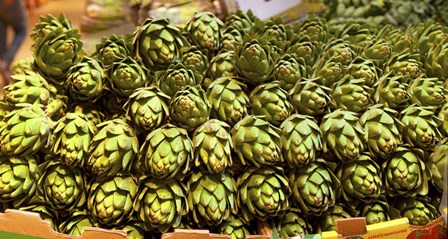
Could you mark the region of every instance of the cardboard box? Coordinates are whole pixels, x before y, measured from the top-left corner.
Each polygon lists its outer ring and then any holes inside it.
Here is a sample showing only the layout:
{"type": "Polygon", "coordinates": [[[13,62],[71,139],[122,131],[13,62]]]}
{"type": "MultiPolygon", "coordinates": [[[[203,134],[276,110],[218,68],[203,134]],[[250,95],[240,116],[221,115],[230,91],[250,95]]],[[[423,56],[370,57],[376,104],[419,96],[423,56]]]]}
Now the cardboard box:
{"type": "Polygon", "coordinates": [[[52,229],[49,222],[40,218],[39,214],[31,212],[9,209],[7,209],[5,213],[0,213],[0,238],[3,239],[76,239],[127,239],[127,235],[126,232],[117,230],[108,230],[99,228],[89,227],[85,228],[84,234],[80,236],[73,236],[60,233],[57,232],[52,229]]]}

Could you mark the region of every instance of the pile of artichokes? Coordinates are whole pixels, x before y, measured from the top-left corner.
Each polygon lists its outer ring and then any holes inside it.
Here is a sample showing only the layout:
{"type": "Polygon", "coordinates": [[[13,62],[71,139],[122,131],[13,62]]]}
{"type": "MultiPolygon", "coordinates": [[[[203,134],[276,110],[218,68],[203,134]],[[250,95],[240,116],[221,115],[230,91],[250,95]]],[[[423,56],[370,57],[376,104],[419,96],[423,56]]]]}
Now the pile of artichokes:
{"type": "Polygon", "coordinates": [[[129,34],[104,37],[92,53],[85,52],[79,33],[63,15],[42,17],[31,32],[33,57],[17,61],[13,67],[12,83],[4,88],[5,96],[0,105],[0,209],[12,208],[37,212],[57,230],[72,235],[80,235],[86,226],[125,230],[131,238],[155,238],[176,228],[201,228],[239,238],[259,233],[257,225],[264,225],[283,238],[334,230],[334,220],[362,215],[371,224],[408,216],[412,225],[424,225],[439,216],[438,208],[446,182],[448,146],[448,29],[439,23],[431,21],[403,29],[387,25],[376,31],[367,24],[348,21],[334,25],[319,17],[311,16],[291,26],[278,19],[260,20],[250,12],[237,11],[222,21],[210,12],[197,12],[185,26],[172,25],[168,19],[148,19],[129,34]]]}

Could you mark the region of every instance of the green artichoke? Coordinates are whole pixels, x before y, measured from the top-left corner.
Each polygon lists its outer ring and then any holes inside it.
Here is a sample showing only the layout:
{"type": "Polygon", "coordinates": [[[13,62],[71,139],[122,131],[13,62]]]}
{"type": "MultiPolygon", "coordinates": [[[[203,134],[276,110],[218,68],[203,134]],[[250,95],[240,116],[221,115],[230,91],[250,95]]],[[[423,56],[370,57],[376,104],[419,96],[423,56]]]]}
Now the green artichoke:
{"type": "Polygon", "coordinates": [[[155,72],[157,73],[155,75],[158,87],[166,94],[172,98],[178,91],[184,90],[188,86],[194,86],[200,83],[194,71],[181,63],[176,63],[168,66],[167,70],[155,72]]]}
{"type": "Polygon", "coordinates": [[[239,176],[237,180],[238,190],[237,198],[239,207],[245,220],[249,221],[255,217],[262,220],[280,215],[288,209],[290,204],[288,199],[291,193],[291,190],[287,179],[282,168],[274,166],[257,168],[253,167],[248,168],[244,173],[239,176]]]}
{"type": "Polygon", "coordinates": [[[335,38],[334,38],[324,45],[322,57],[325,59],[331,59],[331,58],[336,62],[338,62],[344,65],[349,65],[357,56],[353,48],[354,48],[352,44],[349,42],[340,38],[339,39],[335,38]]]}
{"type": "Polygon", "coordinates": [[[442,122],[442,123],[440,126],[440,131],[446,136],[444,137],[448,136],[448,100],[441,108],[438,113],[437,116],[442,122]]]}
{"type": "Polygon", "coordinates": [[[400,198],[395,205],[400,212],[402,217],[408,218],[410,224],[416,226],[421,226],[429,224],[432,221],[438,216],[437,208],[432,205],[429,198],[414,198],[406,197],[404,198],[400,198]]]}
{"type": "Polygon", "coordinates": [[[314,161],[319,150],[322,150],[322,133],[320,130],[319,126],[313,118],[305,115],[293,114],[280,125],[281,133],[280,142],[283,156],[291,167],[299,167],[314,161]]]}
{"type": "Polygon", "coordinates": [[[78,63],[81,60],[84,53],[82,49],[83,44],[81,40],[81,36],[76,29],[64,30],[62,28],[58,28],[53,31],[47,33],[43,38],[41,42],[37,42],[35,51],[33,53],[33,57],[35,61],[35,64],[41,74],[56,84],[61,85],[65,83],[65,79],[71,67],[78,63]]]}
{"type": "Polygon", "coordinates": [[[228,167],[232,166],[232,148],[233,148],[230,131],[230,126],[224,122],[214,119],[212,119],[207,121],[203,124],[196,128],[193,134],[192,141],[194,149],[195,165],[205,167],[209,173],[221,173],[228,167]]]}
{"type": "Polygon", "coordinates": [[[34,51],[36,50],[36,46],[40,44],[45,38],[49,34],[58,30],[68,31],[73,29],[71,20],[67,19],[65,15],[61,13],[58,17],[54,17],[53,15],[49,14],[45,16],[40,16],[39,20],[34,26],[31,30],[30,37],[34,41],[31,50],[34,51]]]}
{"type": "Polygon", "coordinates": [[[129,172],[132,166],[139,149],[139,144],[136,132],[127,122],[120,118],[116,118],[114,119],[108,120],[98,125],[98,130],[91,140],[89,150],[89,157],[86,163],[85,167],[89,172],[98,177],[109,177],[113,176],[119,172],[129,172]]]}
{"type": "Polygon", "coordinates": [[[350,75],[346,75],[348,76],[344,77],[334,85],[334,87],[331,96],[333,103],[337,108],[357,113],[364,112],[369,107],[372,102],[370,96],[373,90],[369,87],[367,85],[363,78],[357,79],[350,75]]]}
{"type": "Polygon", "coordinates": [[[218,225],[225,221],[229,220],[231,213],[237,214],[236,194],[237,190],[236,183],[232,176],[226,172],[220,173],[213,173],[213,174],[202,172],[194,172],[188,180],[187,184],[188,196],[187,194],[188,206],[191,210],[193,220],[200,225],[204,223],[208,225],[218,225]]]}
{"type": "Polygon", "coordinates": [[[222,40],[221,42],[223,51],[234,51],[238,45],[242,44],[244,39],[243,35],[243,31],[232,27],[227,27],[223,32],[222,40]]]}
{"type": "Polygon", "coordinates": [[[233,125],[245,117],[248,113],[249,98],[245,92],[247,86],[240,82],[235,79],[228,77],[223,77],[213,82],[209,87],[206,92],[207,98],[211,106],[211,110],[210,114],[211,118],[215,118],[225,122],[229,124],[229,125],[233,125]]]}
{"type": "Polygon", "coordinates": [[[169,111],[168,102],[171,100],[169,96],[162,92],[158,87],[154,86],[149,86],[136,89],[125,104],[124,107],[126,109],[127,115],[134,124],[142,129],[146,130],[150,130],[158,127],[163,124],[169,115],[169,111]]]}
{"type": "Polygon", "coordinates": [[[341,205],[335,204],[334,206],[323,212],[321,216],[318,219],[318,225],[317,230],[320,234],[320,232],[330,231],[334,231],[336,230],[335,221],[341,219],[347,218],[351,218],[352,216],[349,212],[350,210],[341,205]]]}
{"type": "MultiPolygon", "coordinates": [[[[202,51],[195,46],[192,46],[186,50],[182,52],[182,61],[181,63],[188,68],[192,69],[198,76],[195,77],[203,78],[205,75],[208,69],[210,64],[209,57],[202,51]]],[[[197,82],[200,83],[202,82],[202,79],[197,79],[197,82]]]]}
{"type": "Polygon", "coordinates": [[[394,53],[388,61],[385,66],[384,72],[393,75],[404,75],[404,82],[408,83],[416,78],[421,76],[424,74],[423,67],[418,55],[409,53],[402,54],[398,54],[394,53]]]}
{"type": "Polygon", "coordinates": [[[251,228],[248,224],[242,217],[238,216],[231,215],[228,222],[222,222],[218,229],[221,235],[222,234],[230,235],[231,239],[244,239],[248,236],[251,235],[251,228]]]}
{"type": "Polygon", "coordinates": [[[374,161],[372,157],[366,154],[362,154],[357,160],[346,163],[340,165],[336,171],[336,176],[340,179],[344,198],[347,202],[360,200],[366,202],[376,201],[382,193],[382,172],[380,166],[374,161]]]}
{"type": "Polygon", "coordinates": [[[31,155],[35,153],[45,146],[50,140],[52,122],[39,105],[21,104],[16,104],[17,109],[10,112],[5,116],[4,120],[6,123],[0,130],[0,154],[5,155],[20,155],[22,156],[31,155]]]}
{"type": "Polygon", "coordinates": [[[359,122],[359,118],[352,112],[338,109],[327,114],[323,117],[320,127],[321,131],[323,134],[323,142],[324,140],[323,150],[327,152],[330,148],[342,162],[345,162],[357,159],[365,148],[365,144],[363,140],[363,136],[365,133],[359,122]]]}
{"type": "Polygon", "coordinates": [[[39,165],[38,194],[49,207],[58,210],[66,210],[72,212],[81,208],[86,204],[86,180],[81,168],[66,165],[61,163],[57,158],[53,158],[39,165]]]}
{"type": "Polygon", "coordinates": [[[310,70],[305,64],[302,58],[296,59],[293,54],[284,54],[277,62],[274,68],[272,73],[272,77],[274,80],[279,82],[281,88],[288,92],[293,88],[295,84],[303,78],[307,77],[310,70]]]}
{"type": "Polygon", "coordinates": [[[95,52],[91,55],[95,58],[106,68],[107,68],[113,65],[113,63],[118,62],[122,60],[131,55],[132,50],[133,46],[132,43],[131,34],[124,35],[126,36],[113,34],[108,37],[102,37],[100,42],[95,45],[95,52]]]}
{"type": "Polygon", "coordinates": [[[186,23],[185,30],[188,36],[188,39],[192,45],[195,45],[200,48],[205,49],[211,52],[218,50],[220,47],[222,39],[222,30],[224,23],[216,16],[211,12],[196,12],[188,22],[186,23]]]}
{"type": "Polygon", "coordinates": [[[186,40],[182,35],[179,28],[170,23],[169,19],[165,18],[156,18],[158,19],[148,18],[143,23],[134,33],[134,37],[132,43],[134,47],[133,54],[136,58],[142,60],[147,68],[154,69],[158,69],[163,68],[179,59],[181,55],[181,49],[187,44],[186,40]]]}
{"type": "Polygon", "coordinates": [[[419,77],[414,79],[410,85],[411,102],[420,106],[430,106],[438,108],[442,107],[445,102],[447,102],[445,96],[448,95],[448,89],[446,89],[443,82],[438,78],[433,77],[431,78],[423,77],[419,77]]]}
{"type": "Polygon", "coordinates": [[[175,177],[177,174],[184,175],[190,170],[190,162],[194,159],[193,152],[194,154],[192,143],[187,131],[183,128],[179,128],[171,124],[167,124],[150,132],[141,146],[136,162],[133,167],[135,171],[153,176],[159,178],[168,178],[175,177]]]}
{"type": "Polygon", "coordinates": [[[330,89],[323,85],[319,84],[319,78],[312,78],[308,79],[302,79],[301,81],[297,82],[295,86],[291,89],[290,93],[291,97],[291,102],[299,114],[314,116],[319,116],[329,111],[329,107],[331,100],[328,94],[330,89]]]}
{"type": "Polygon", "coordinates": [[[318,42],[313,42],[310,38],[310,36],[302,35],[294,35],[287,46],[286,49],[285,53],[295,55],[297,59],[298,59],[302,58],[305,63],[306,66],[311,66],[315,64],[319,58],[322,49],[318,42]]]}
{"type": "Polygon", "coordinates": [[[133,204],[136,198],[138,188],[135,180],[130,174],[117,174],[116,176],[105,179],[101,179],[97,178],[93,181],[89,190],[87,205],[88,212],[92,215],[93,219],[103,224],[111,226],[123,224],[129,220],[133,211],[133,204]]]}
{"type": "Polygon", "coordinates": [[[237,75],[235,61],[234,57],[235,57],[234,51],[222,51],[211,58],[209,67],[206,74],[208,78],[204,79],[203,83],[204,89],[208,89],[211,83],[217,79],[223,77],[233,77],[237,75]]]}
{"type": "Polygon", "coordinates": [[[300,214],[300,211],[296,211],[292,209],[289,209],[284,215],[280,217],[278,223],[279,233],[281,238],[289,238],[298,236],[299,237],[303,237],[308,234],[311,233],[310,229],[307,223],[300,214]]]}
{"type": "Polygon", "coordinates": [[[393,208],[385,199],[381,198],[379,200],[362,205],[359,210],[361,216],[366,218],[366,224],[373,224],[388,221],[392,219],[396,219],[400,217],[400,212],[397,211],[397,209],[393,208]]]}
{"type": "Polygon", "coordinates": [[[387,107],[392,109],[399,110],[408,106],[411,97],[408,91],[408,85],[409,84],[405,83],[406,79],[403,75],[397,75],[393,76],[390,72],[382,75],[375,85],[374,84],[375,91],[373,95],[373,100],[379,104],[383,104],[387,107]]]}
{"type": "MultiPolygon", "coordinates": [[[[341,63],[336,61],[336,57],[332,57],[328,59],[321,58],[317,60],[314,66],[314,70],[311,74],[313,78],[316,78],[319,83],[323,86],[330,88],[332,88],[334,83],[338,82],[344,75],[346,71],[346,67],[344,67],[341,63]]],[[[363,71],[361,69],[357,69],[357,67],[363,67],[356,65],[349,65],[349,69],[356,69],[356,74],[352,72],[349,74],[351,75],[362,74],[363,71]]]]}
{"type": "Polygon", "coordinates": [[[170,104],[170,118],[174,124],[178,126],[186,129],[189,131],[194,131],[195,128],[204,123],[209,119],[211,108],[211,106],[207,99],[205,91],[199,86],[192,87],[188,85],[182,90],[177,92],[173,97],[170,104]]]}
{"type": "Polygon", "coordinates": [[[368,87],[372,87],[377,81],[379,77],[380,73],[380,72],[373,62],[373,61],[365,59],[361,57],[356,57],[350,64],[347,68],[347,73],[353,77],[355,79],[361,79],[368,87]]]}
{"type": "Polygon", "coordinates": [[[365,46],[365,47],[361,55],[363,58],[368,59],[374,62],[374,63],[379,69],[383,69],[388,60],[391,58],[393,48],[392,43],[384,39],[379,39],[375,41],[374,41],[370,44],[365,46]]]}
{"type": "Polygon", "coordinates": [[[186,215],[189,210],[187,202],[187,193],[186,186],[181,182],[176,179],[172,178],[165,180],[149,177],[141,181],[134,205],[134,208],[138,218],[146,224],[149,224],[148,228],[156,229],[163,233],[172,227],[176,227],[180,224],[182,216],[186,215]]]}
{"type": "Polygon", "coordinates": [[[136,60],[130,57],[127,57],[120,61],[113,64],[110,69],[109,76],[109,81],[112,91],[118,95],[122,97],[129,97],[137,88],[144,87],[151,82],[151,78],[149,74],[149,71],[136,60]]]}
{"type": "Polygon", "coordinates": [[[66,220],[59,225],[59,231],[60,231],[66,234],[74,236],[82,236],[86,227],[94,227],[94,223],[92,217],[88,215],[86,211],[76,211],[70,215],[69,219],[66,220]]]}
{"type": "Polygon", "coordinates": [[[422,107],[413,105],[407,108],[401,112],[401,119],[400,119],[404,126],[402,133],[405,140],[412,146],[418,147],[424,149],[431,149],[442,137],[442,135],[438,128],[440,124],[440,119],[436,118],[433,111],[431,107],[422,107]]]}
{"type": "Polygon", "coordinates": [[[233,13],[226,17],[225,22],[225,28],[232,28],[240,30],[246,33],[250,32],[254,24],[255,20],[259,19],[253,14],[254,13],[250,10],[244,12],[241,10],[237,10],[233,13]]]}
{"type": "Polygon", "coordinates": [[[245,78],[246,81],[251,84],[256,85],[260,83],[265,82],[270,79],[274,66],[276,59],[276,57],[274,53],[267,43],[265,39],[261,38],[245,38],[242,44],[235,49],[235,64],[238,74],[245,78]]]}
{"type": "Polygon", "coordinates": [[[431,172],[424,160],[424,154],[422,150],[414,148],[408,148],[403,146],[399,146],[396,151],[389,156],[384,162],[382,166],[383,172],[383,178],[386,191],[389,196],[399,196],[401,195],[410,197],[414,197],[418,195],[428,195],[428,182],[431,178],[431,172]]]}
{"type": "Polygon", "coordinates": [[[86,115],[78,111],[67,113],[64,117],[60,118],[57,122],[53,132],[55,136],[55,140],[52,151],[55,155],[59,155],[62,162],[68,165],[77,165],[83,167],[89,156],[88,154],[91,141],[97,131],[97,129],[93,122],[88,119],[86,115]]]}
{"type": "Polygon", "coordinates": [[[36,159],[34,156],[4,156],[0,158],[0,202],[3,203],[14,201],[15,205],[19,206],[29,198],[31,198],[35,193],[37,188],[37,184],[38,172],[37,167],[38,167],[36,159]]]}
{"type": "Polygon", "coordinates": [[[235,153],[236,153],[243,165],[251,164],[258,168],[264,165],[279,165],[283,160],[280,144],[279,145],[280,137],[280,129],[272,125],[261,116],[248,115],[240,121],[234,125],[231,131],[234,148],[235,153]]]}
{"type": "Polygon", "coordinates": [[[446,184],[448,171],[447,169],[448,161],[448,139],[446,138],[438,143],[433,149],[433,151],[430,155],[428,159],[427,164],[431,171],[432,175],[431,179],[439,191],[442,192],[447,188],[446,184]]]}
{"type": "Polygon", "coordinates": [[[299,205],[303,212],[309,215],[320,215],[334,205],[341,191],[341,185],[339,180],[333,172],[329,165],[325,161],[324,159],[319,158],[314,161],[300,167],[292,169],[289,174],[289,182],[292,192],[292,199],[299,205]]]}
{"type": "Polygon", "coordinates": [[[94,101],[99,98],[102,94],[105,87],[106,74],[103,68],[98,61],[88,57],[84,57],[82,61],[73,66],[70,70],[67,76],[67,81],[68,87],[70,94],[75,100],[84,101],[94,101]]]}
{"type": "Polygon", "coordinates": [[[365,133],[364,138],[368,149],[373,155],[377,155],[383,158],[394,152],[397,147],[402,144],[402,130],[404,126],[402,122],[397,119],[398,113],[392,109],[384,107],[384,105],[374,105],[361,116],[359,120],[360,124],[363,128],[365,133]]]}
{"type": "Polygon", "coordinates": [[[428,53],[423,57],[423,61],[424,67],[426,71],[426,75],[430,77],[435,77],[439,78],[444,79],[448,78],[448,69],[447,71],[448,65],[448,41],[445,39],[442,44],[435,44],[430,48],[428,53]]]}

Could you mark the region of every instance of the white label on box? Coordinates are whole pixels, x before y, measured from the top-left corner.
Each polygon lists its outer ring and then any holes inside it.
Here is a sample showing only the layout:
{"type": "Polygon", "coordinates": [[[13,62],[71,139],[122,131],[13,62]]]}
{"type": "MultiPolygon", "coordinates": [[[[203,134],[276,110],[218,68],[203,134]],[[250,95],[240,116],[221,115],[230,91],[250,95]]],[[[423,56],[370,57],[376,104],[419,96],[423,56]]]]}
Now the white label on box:
{"type": "Polygon", "coordinates": [[[289,9],[300,4],[301,4],[302,0],[235,0],[236,4],[237,4],[238,8],[245,12],[250,9],[252,10],[255,15],[264,20],[276,15],[289,9]]]}

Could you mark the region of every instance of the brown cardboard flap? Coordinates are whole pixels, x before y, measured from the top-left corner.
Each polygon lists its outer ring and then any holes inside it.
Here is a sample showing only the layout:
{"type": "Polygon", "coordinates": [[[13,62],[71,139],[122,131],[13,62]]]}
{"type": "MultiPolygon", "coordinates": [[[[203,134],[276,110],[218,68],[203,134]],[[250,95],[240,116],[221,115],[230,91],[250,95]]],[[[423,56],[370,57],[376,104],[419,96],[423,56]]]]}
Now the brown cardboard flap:
{"type": "Polygon", "coordinates": [[[127,235],[125,231],[111,230],[107,230],[99,228],[88,227],[82,236],[73,236],[60,233],[53,230],[49,222],[40,218],[39,214],[32,212],[23,211],[11,209],[7,209],[4,213],[0,213],[0,231],[4,231],[24,235],[28,235],[36,237],[56,239],[96,239],[100,238],[117,239],[126,239],[127,235]]]}
{"type": "Polygon", "coordinates": [[[361,236],[367,233],[366,221],[364,217],[355,217],[353,218],[348,218],[340,219],[335,221],[335,225],[337,233],[343,237],[361,236]]]}
{"type": "Polygon", "coordinates": [[[176,230],[172,233],[166,233],[162,235],[162,239],[230,239],[230,235],[213,234],[211,233],[207,230],[185,229],[174,229],[176,230]]]}

